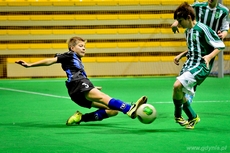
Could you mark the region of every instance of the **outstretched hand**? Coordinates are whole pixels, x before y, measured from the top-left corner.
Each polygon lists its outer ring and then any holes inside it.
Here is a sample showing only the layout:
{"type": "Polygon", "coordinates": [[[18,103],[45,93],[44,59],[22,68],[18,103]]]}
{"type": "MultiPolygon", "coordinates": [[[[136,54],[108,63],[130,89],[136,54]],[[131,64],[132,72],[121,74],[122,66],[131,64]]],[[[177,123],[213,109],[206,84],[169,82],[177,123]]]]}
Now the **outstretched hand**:
{"type": "Polygon", "coordinates": [[[29,67],[28,63],[26,63],[26,62],[22,60],[19,60],[14,62],[25,67],[29,67]]]}

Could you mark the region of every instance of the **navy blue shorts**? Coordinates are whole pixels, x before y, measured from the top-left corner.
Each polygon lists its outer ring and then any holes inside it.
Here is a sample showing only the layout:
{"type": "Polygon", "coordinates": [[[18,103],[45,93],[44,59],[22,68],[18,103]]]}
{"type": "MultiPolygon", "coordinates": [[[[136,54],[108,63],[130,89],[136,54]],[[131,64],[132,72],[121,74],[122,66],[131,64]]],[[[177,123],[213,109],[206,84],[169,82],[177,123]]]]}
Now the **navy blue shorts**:
{"type": "Polygon", "coordinates": [[[88,92],[94,88],[94,86],[88,78],[80,78],[82,79],[71,81],[72,82],[67,82],[66,85],[67,86],[69,95],[72,100],[73,101],[80,106],[87,108],[91,108],[92,102],[92,101],[87,100],[85,97],[85,93],[88,92]]]}

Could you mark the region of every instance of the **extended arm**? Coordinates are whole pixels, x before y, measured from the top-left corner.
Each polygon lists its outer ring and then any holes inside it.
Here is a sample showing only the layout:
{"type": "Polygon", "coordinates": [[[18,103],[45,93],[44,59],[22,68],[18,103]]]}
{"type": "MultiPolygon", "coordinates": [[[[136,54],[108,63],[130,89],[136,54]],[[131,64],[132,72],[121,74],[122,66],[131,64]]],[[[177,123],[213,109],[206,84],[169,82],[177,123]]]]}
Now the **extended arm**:
{"type": "Polygon", "coordinates": [[[48,66],[53,64],[57,62],[57,57],[53,57],[55,58],[48,58],[32,63],[28,63],[22,60],[15,61],[15,63],[16,63],[23,66],[27,68],[32,67],[44,66],[48,66]]]}

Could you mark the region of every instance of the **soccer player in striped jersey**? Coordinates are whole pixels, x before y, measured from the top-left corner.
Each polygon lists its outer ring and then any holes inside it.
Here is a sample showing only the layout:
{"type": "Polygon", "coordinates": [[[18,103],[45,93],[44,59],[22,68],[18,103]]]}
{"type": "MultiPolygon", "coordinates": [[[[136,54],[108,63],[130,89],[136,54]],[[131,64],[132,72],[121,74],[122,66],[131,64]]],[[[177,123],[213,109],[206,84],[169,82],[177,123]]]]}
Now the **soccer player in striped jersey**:
{"type": "MultiPolygon", "coordinates": [[[[194,0],[195,4],[194,2],[191,6],[194,8],[196,15],[196,21],[199,21],[207,25],[216,32],[221,39],[224,40],[226,37],[228,33],[229,27],[229,9],[223,5],[219,3],[218,4],[218,0],[209,0],[206,2],[198,2],[198,0],[194,0]]],[[[178,21],[176,19],[175,21],[172,25],[172,30],[175,34],[177,32],[179,33],[178,25],[178,21]]],[[[193,99],[193,95],[186,94],[186,99],[191,103],[193,99]]],[[[195,91],[197,86],[194,86],[194,91],[195,91]]]]}
{"type": "Polygon", "coordinates": [[[196,21],[196,15],[194,9],[186,2],[184,2],[175,10],[174,15],[174,19],[177,20],[180,25],[184,28],[186,28],[185,32],[187,44],[188,49],[175,57],[173,62],[178,65],[181,58],[187,55],[187,59],[183,66],[177,79],[174,84],[173,89],[173,100],[175,108],[174,113],[176,123],[178,123],[183,126],[184,126],[188,129],[193,129],[195,125],[200,121],[199,117],[192,108],[189,102],[185,99],[185,94],[193,95],[195,91],[194,90],[194,86],[200,85],[207,77],[209,75],[212,68],[215,56],[222,50],[226,47],[223,42],[218,36],[214,30],[199,21],[196,21]],[[185,120],[182,116],[182,108],[189,119],[185,120]]]}
{"type": "Polygon", "coordinates": [[[14,61],[18,64],[27,68],[33,67],[44,66],[48,66],[52,65],[56,63],[60,63],[67,76],[66,85],[69,95],[72,101],[73,101],[80,106],[85,108],[89,108],[93,107],[98,109],[92,112],[83,114],[78,111],[68,118],[66,122],[66,125],[80,124],[81,122],[100,121],[107,118],[112,117],[117,115],[119,111],[124,113],[128,115],[129,117],[133,119],[137,117],[136,112],[139,106],[147,102],[147,97],[143,96],[139,99],[138,99],[136,103],[132,105],[126,103],[121,100],[113,98],[106,94],[102,92],[96,87],[92,83],[88,78],[86,73],[81,59],[85,56],[86,52],[85,45],[87,41],[80,37],[73,37],[68,40],[68,47],[69,51],[60,54],[56,54],[54,58],[48,58],[32,63],[28,63],[22,60],[14,61]]]}

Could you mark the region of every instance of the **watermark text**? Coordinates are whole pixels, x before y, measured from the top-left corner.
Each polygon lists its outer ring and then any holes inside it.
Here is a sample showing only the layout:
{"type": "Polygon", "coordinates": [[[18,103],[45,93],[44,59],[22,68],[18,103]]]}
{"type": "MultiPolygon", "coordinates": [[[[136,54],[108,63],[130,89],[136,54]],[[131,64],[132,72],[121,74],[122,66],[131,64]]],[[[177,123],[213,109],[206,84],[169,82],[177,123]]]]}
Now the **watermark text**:
{"type": "Polygon", "coordinates": [[[227,149],[227,145],[223,146],[217,146],[219,145],[211,146],[206,145],[208,146],[190,146],[186,147],[187,150],[190,151],[188,150],[193,151],[200,151],[202,152],[206,151],[204,152],[211,151],[221,151],[219,152],[224,151],[228,150],[227,149]]]}

